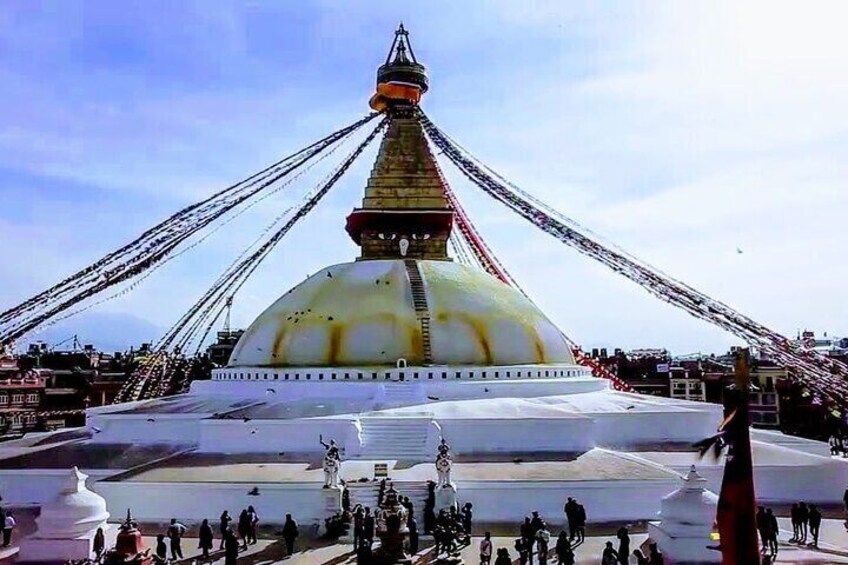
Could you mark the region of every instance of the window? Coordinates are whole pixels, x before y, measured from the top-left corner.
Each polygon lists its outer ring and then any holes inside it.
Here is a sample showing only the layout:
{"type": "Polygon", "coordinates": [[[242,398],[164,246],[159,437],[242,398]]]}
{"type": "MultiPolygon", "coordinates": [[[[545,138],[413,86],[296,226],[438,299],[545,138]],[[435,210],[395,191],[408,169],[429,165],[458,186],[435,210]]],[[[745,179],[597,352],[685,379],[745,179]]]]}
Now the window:
{"type": "Polygon", "coordinates": [[[24,422],[27,424],[35,424],[36,420],[36,416],[33,414],[27,414],[24,418],[24,422]]]}
{"type": "Polygon", "coordinates": [[[455,377],[455,378],[459,379],[461,377],[461,373],[460,372],[456,372],[455,377]]]}
{"type": "Polygon", "coordinates": [[[375,372],[373,373],[372,374],[372,379],[377,379],[377,375],[378,376],[376,372],[375,372]]]}
{"type": "Polygon", "coordinates": [[[29,403],[34,404],[38,403],[39,399],[39,397],[37,393],[28,393],[26,397],[26,402],[29,403]]]}
{"type": "Polygon", "coordinates": [[[416,371],[413,376],[415,378],[413,379],[418,379],[419,377],[418,373],[416,371]]]}
{"type": "Polygon", "coordinates": [[[482,378],[487,378],[487,373],[488,372],[484,371],[482,373],[482,378]]]}
{"type": "Polygon", "coordinates": [[[766,394],[762,394],[762,404],[765,405],[775,405],[776,403],[776,395],[772,393],[764,393],[766,394]]]}
{"type": "Polygon", "coordinates": [[[8,394],[7,394],[3,393],[5,394],[0,394],[0,404],[6,404],[9,402],[9,398],[8,394]]]}
{"type": "Polygon", "coordinates": [[[447,373],[446,372],[442,372],[442,379],[446,379],[447,375],[447,373]]]}
{"type": "Polygon", "coordinates": [[[496,371],[494,376],[496,377],[494,378],[499,378],[499,373],[500,372],[496,371]]]}
{"type": "Polygon", "coordinates": [[[506,375],[508,379],[510,376],[511,378],[511,371],[507,371],[506,375]]]}
{"type": "Polygon", "coordinates": [[[323,372],[318,375],[319,379],[319,380],[323,380],[324,378],[323,372]]]}
{"type": "Polygon", "coordinates": [[[23,403],[24,401],[24,395],[21,393],[15,393],[13,394],[12,395],[12,403],[23,403]]]}
{"type": "Polygon", "coordinates": [[[545,377],[548,377],[549,375],[549,371],[546,370],[545,373],[545,377]]]}
{"type": "Polygon", "coordinates": [[[433,379],[433,374],[434,373],[430,372],[428,374],[428,379],[433,379]]]}
{"type": "Polygon", "coordinates": [[[349,373],[345,373],[344,376],[345,380],[347,380],[351,377],[349,377],[349,373]]]}

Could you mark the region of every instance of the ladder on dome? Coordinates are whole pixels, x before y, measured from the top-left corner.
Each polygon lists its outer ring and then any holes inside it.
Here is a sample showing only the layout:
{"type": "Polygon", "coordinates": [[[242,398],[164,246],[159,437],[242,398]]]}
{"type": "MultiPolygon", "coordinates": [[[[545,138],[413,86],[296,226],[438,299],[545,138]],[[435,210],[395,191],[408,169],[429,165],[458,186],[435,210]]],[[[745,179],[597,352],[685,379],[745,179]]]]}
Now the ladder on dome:
{"type": "Polygon", "coordinates": [[[423,281],[417,261],[410,259],[404,261],[412,291],[413,303],[417,318],[420,324],[423,348],[423,361],[424,365],[432,365],[433,361],[431,345],[430,322],[430,313],[423,281]]]}

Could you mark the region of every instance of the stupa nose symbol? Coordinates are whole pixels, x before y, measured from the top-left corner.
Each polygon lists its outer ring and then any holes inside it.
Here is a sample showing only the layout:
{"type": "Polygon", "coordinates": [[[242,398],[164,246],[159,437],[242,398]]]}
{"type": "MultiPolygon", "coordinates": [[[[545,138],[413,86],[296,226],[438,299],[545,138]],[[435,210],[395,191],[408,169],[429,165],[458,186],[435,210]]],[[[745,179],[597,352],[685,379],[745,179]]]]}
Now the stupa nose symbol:
{"type": "Polygon", "coordinates": [[[402,257],[405,257],[407,253],[409,246],[409,241],[406,237],[402,237],[399,242],[399,246],[400,252],[402,257]]]}

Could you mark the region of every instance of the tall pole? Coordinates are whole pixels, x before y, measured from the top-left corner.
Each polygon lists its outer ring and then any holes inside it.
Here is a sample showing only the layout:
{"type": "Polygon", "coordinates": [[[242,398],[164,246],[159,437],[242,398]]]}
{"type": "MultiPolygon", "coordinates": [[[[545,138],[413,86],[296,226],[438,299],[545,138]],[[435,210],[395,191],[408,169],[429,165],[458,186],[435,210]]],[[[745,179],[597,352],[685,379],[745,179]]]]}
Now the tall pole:
{"type": "Polygon", "coordinates": [[[747,349],[740,349],[736,355],[735,384],[725,392],[724,419],[721,431],[728,446],[723,479],[718,505],[717,517],[723,565],[749,565],[760,563],[756,527],[752,457],[749,427],[749,399],[750,377],[747,349]]]}

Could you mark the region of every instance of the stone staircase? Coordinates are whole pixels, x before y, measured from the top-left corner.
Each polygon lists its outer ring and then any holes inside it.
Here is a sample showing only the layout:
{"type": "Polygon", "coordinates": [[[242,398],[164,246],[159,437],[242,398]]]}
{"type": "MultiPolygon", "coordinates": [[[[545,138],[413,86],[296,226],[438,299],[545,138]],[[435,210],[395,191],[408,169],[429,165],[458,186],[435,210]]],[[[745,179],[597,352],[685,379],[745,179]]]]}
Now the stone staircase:
{"type": "MultiPolygon", "coordinates": [[[[399,495],[409,497],[413,505],[414,514],[419,526],[419,531],[423,531],[423,511],[428,495],[427,484],[423,482],[404,482],[394,481],[390,478],[388,482],[393,484],[399,495]]],[[[359,503],[364,507],[370,507],[373,512],[377,507],[379,488],[379,481],[371,481],[367,482],[351,482],[346,484],[350,497],[352,509],[359,503]]]]}
{"type": "Polygon", "coordinates": [[[430,322],[430,313],[423,281],[418,265],[416,260],[408,259],[404,261],[411,287],[414,307],[421,330],[423,349],[423,365],[431,365],[433,362],[431,345],[430,322]]]}
{"type": "Polygon", "coordinates": [[[419,389],[414,382],[391,382],[383,384],[385,392],[384,400],[385,404],[395,406],[406,406],[423,402],[423,398],[420,398],[419,389]]]}
{"type": "Polygon", "coordinates": [[[428,459],[427,446],[428,433],[432,422],[431,417],[400,418],[378,417],[362,417],[360,420],[362,444],[359,459],[424,461],[428,459]]]}

